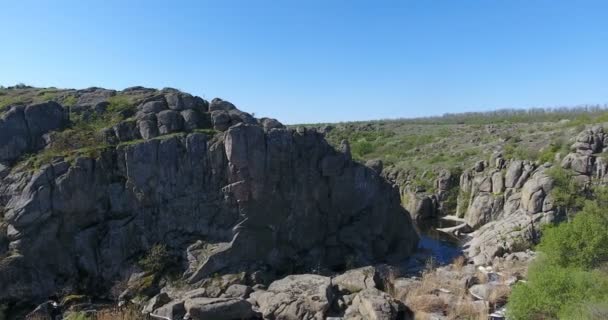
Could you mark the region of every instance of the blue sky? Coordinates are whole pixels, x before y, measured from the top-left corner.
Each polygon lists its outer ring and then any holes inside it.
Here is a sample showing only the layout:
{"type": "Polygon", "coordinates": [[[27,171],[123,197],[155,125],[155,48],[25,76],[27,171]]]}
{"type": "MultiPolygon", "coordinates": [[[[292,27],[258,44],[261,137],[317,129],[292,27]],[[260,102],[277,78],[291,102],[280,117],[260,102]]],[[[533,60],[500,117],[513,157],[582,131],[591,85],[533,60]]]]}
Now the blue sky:
{"type": "Polygon", "coordinates": [[[510,0],[481,0],[357,1],[338,0],[266,1],[118,1],[114,0],[68,1],[0,0],[0,85],[10,85],[21,82],[32,85],[77,88],[97,86],[119,89],[135,85],[178,88],[209,99],[219,96],[258,116],[273,116],[286,123],[325,122],[420,116],[511,107],[519,108],[608,103],[608,1],[510,0]]]}

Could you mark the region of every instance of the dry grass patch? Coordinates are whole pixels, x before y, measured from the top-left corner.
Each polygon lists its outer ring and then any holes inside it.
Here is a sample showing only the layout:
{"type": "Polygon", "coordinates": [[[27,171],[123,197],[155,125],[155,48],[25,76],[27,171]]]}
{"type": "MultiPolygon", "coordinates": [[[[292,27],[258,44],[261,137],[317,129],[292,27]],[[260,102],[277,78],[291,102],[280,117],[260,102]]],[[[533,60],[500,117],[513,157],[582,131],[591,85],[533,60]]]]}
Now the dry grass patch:
{"type": "Polygon", "coordinates": [[[504,285],[499,285],[494,287],[494,288],[490,294],[489,298],[489,302],[493,307],[500,306],[506,304],[508,298],[511,293],[511,288],[507,285],[502,284],[504,285]]]}
{"type": "Polygon", "coordinates": [[[488,306],[483,304],[478,301],[474,302],[470,300],[462,300],[449,310],[449,319],[454,320],[459,320],[463,319],[472,320],[488,320],[488,306]]]}

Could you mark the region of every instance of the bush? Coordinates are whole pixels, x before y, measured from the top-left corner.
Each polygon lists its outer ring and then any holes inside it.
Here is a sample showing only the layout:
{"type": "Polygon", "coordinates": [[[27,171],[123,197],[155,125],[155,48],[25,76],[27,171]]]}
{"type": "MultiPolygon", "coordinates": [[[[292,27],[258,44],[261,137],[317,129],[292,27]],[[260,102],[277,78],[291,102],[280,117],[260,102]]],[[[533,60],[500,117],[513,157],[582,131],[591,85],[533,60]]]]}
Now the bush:
{"type": "Polygon", "coordinates": [[[508,306],[509,319],[517,320],[523,319],[587,319],[580,316],[585,312],[587,304],[600,304],[608,302],[608,276],[597,271],[585,271],[574,268],[566,268],[550,265],[545,261],[540,261],[530,266],[528,283],[515,285],[508,306]]]}
{"type": "Polygon", "coordinates": [[[160,273],[167,270],[170,265],[171,257],[166,247],[166,245],[162,244],[155,244],[150,250],[139,262],[140,267],[144,270],[153,274],[160,273]]]}
{"type": "Polygon", "coordinates": [[[581,185],[577,183],[575,179],[573,179],[573,174],[569,171],[555,165],[552,169],[548,170],[548,174],[554,181],[554,186],[551,192],[555,205],[559,208],[563,210],[568,214],[572,212],[576,212],[582,208],[587,197],[587,195],[584,191],[581,185]]]}
{"type": "Polygon", "coordinates": [[[588,201],[583,210],[576,215],[571,223],[564,223],[557,226],[551,226],[544,229],[542,241],[538,247],[539,251],[543,252],[551,264],[563,267],[571,267],[580,268],[586,270],[598,267],[604,262],[608,260],[608,214],[603,210],[594,202],[588,201]]]}
{"type": "MultiPolygon", "coordinates": [[[[511,319],[605,319],[608,302],[608,274],[606,266],[608,259],[608,214],[604,209],[608,201],[608,193],[605,188],[597,188],[592,196],[592,200],[586,200],[582,209],[571,221],[543,229],[543,236],[537,248],[543,255],[530,267],[528,283],[516,286],[509,300],[508,312],[511,319]]],[[[561,179],[565,177],[561,173],[555,176],[561,179]]]]}

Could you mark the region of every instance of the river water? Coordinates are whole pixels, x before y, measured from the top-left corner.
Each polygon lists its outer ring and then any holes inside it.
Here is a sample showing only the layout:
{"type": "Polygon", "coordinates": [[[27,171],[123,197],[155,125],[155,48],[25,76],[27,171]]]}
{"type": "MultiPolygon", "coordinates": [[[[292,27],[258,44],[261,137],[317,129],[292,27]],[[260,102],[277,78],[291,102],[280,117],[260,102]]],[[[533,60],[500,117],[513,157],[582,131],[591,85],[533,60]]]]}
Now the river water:
{"type": "Polygon", "coordinates": [[[419,252],[428,257],[427,259],[432,259],[435,265],[443,265],[451,263],[454,259],[462,254],[462,241],[456,237],[436,230],[439,228],[453,227],[461,223],[456,221],[443,219],[434,219],[432,220],[424,221],[417,223],[417,228],[420,235],[419,252]]]}

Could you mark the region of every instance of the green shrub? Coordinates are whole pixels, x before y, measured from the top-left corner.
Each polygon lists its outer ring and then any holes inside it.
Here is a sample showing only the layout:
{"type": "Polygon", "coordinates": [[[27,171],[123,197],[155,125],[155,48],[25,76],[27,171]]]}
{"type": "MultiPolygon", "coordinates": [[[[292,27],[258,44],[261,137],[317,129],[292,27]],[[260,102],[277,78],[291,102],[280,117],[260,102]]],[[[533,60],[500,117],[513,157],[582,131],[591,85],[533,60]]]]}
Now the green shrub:
{"type": "Polygon", "coordinates": [[[565,223],[555,226],[549,226],[543,230],[543,238],[537,249],[544,253],[550,263],[562,267],[571,267],[580,268],[585,270],[595,268],[608,260],[608,213],[602,209],[594,202],[588,201],[583,210],[576,215],[570,223],[565,223]]]}
{"type": "Polygon", "coordinates": [[[527,283],[516,285],[512,292],[507,309],[509,314],[509,319],[515,320],[542,319],[587,319],[582,317],[588,304],[600,304],[608,302],[608,275],[595,271],[585,271],[574,268],[565,268],[551,265],[544,261],[538,261],[531,266],[528,274],[529,278],[527,283]]]}
{"type": "MultiPolygon", "coordinates": [[[[556,226],[550,226],[543,229],[543,236],[537,248],[541,253],[541,257],[530,268],[527,283],[516,286],[509,300],[508,308],[510,319],[602,319],[608,309],[608,275],[606,264],[608,259],[608,212],[604,210],[608,201],[608,191],[603,186],[595,190],[590,199],[585,201],[582,210],[575,215],[571,222],[565,222],[556,226]]],[[[559,172],[554,175],[559,179],[565,179],[563,173],[559,172]]],[[[578,203],[569,198],[564,203],[578,203]]],[[[557,185],[565,183],[558,180],[557,185]]]]}
{"type": "Polygon", "coordinates": [[[559,208],[565,210],[567,214],[580,210],[583,206],[587,196],[582,187],[573,177],[573,173],[558,166],[555,166],[546,172],[554,181],[554,186],[551,192],[555,205],[559,208]]]}
{"type": "Polygon", "coordinates": [[[69,320],[90,320],[94,319],[94,318],[88,315],[87,314],[87,313],[79,311],[80,312],[70,312],[66,318],[64,319],[69,320]]]}
{"type": "Polygon", "coordinates": [[[171,264],[171,257],[167,249],[166,245],[162,244],[155,244],[143,258],[139,260],[139,264],[142,269],[153,274],[159,273],[163,272],[167,270],[171,264]]]}
{"type": "Polygon", "coordinates": [[[505,145],[503,151],[504,157],[508,159],[529,160],[533,161],[538,159],[541,154],[538,150],[527,147],[517,143],[516,141],[511,141],[505,145]]]}
{"type": "Polygon", "coordinates": [[[355,142],[354,142],[351,147],[351,151],[354,157],[358,159],[362,159],[366,155],[372,153],[374,150],[374,146],[369,142],[365,140],[360,140],[355,142]]]}

